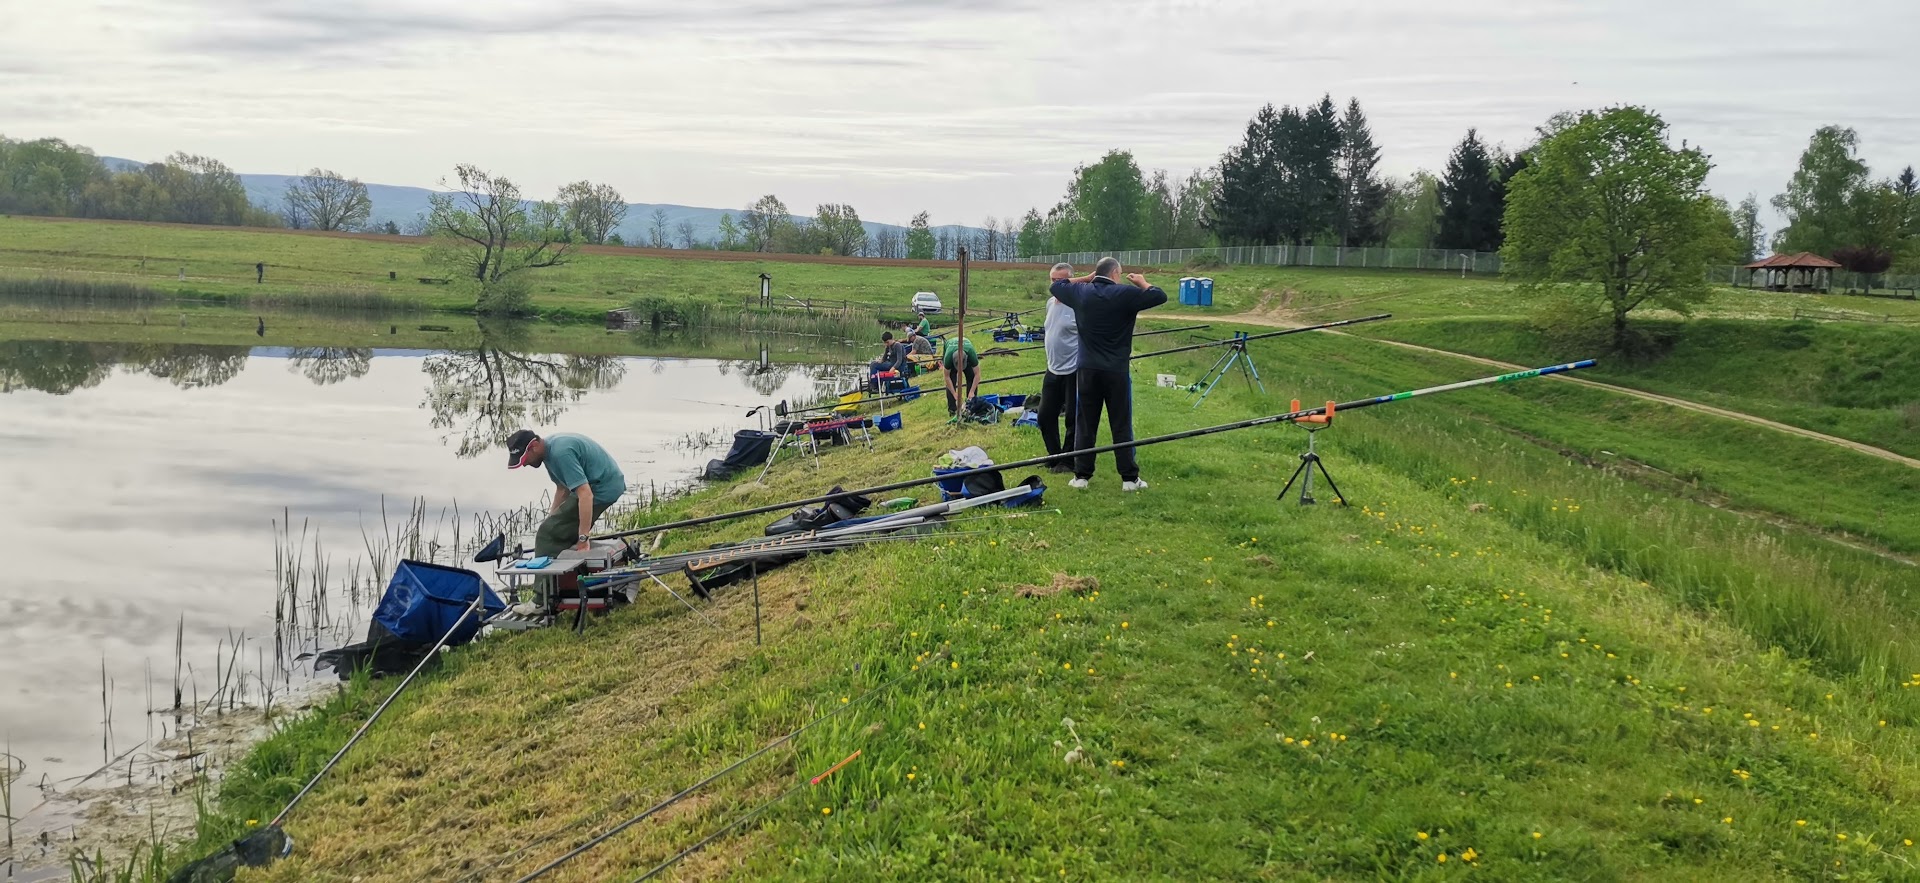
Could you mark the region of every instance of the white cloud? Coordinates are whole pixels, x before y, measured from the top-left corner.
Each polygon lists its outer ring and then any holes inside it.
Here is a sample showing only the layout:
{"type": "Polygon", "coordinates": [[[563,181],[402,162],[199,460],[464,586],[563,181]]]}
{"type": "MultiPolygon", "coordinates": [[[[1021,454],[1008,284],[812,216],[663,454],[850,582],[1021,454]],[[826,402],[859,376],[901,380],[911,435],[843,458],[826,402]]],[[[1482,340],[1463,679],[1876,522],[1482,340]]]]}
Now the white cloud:
{"type": "Polygon", "coordinates": [[[1360,97],[1393,173],[1438,167],[1467,127],[1516,147],[1553,111],[1628,102],[1651,106],[1717,158],[1713,184],[1731,197],[1778,191],[1812,128],[1829,122],[1856,126],[1879,174],[1920,158],[1920,132],[1896,43],[1859,35],[1909,33],[1920,19],[1909,0],[1854,0],[1816,5],[1726,0],[1612,3],[1377,0],[1307,6],[1251,0],[1151,0],[1128,3],[948,0],[715,0],[698,4],[599,0],[159,0],[70,0],[15,10],[0,40],[0,116],[12,136],[60,135],[111,154],[150,159],[180,149],[222,157],[241,171],[290,172],[320,164],[383,183],[430,185],[463,160],[510,175],[537,194],[582,177],[612,182],[636,201],[733,206],[774,191],[795,207],[846,200],[874,219],[901,221],[923,207],[954,223],[1010,214],[1056,200],[1072,167],[1115,147],[1133,149],[1142,165],[1182,172],[1214,161],[1260,104],[1360,97]]]}

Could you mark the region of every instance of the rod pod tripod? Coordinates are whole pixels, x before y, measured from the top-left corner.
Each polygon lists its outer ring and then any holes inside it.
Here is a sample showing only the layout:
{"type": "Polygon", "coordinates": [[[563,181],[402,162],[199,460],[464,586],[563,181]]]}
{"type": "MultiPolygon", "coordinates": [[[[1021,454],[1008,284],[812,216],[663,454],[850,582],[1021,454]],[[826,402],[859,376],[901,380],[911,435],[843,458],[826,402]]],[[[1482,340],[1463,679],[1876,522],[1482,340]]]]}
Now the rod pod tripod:
{"type": "Polygon", "coordinates": [[[1242,374],[1249,380],[1249,386],[1258,386],[1261,393],[1265,394],[1264,384],[1246,346],[1249,336],[1248,332],[1235,332],[1225,352],[1189,390],[1200,392],[1192,407],[1197,409],[1236,363],[1240,365],[1242,374]]]}
{"type": "MultiPolygon", "coordinates": [[[[1299,505],[1313,505],[1317,502],[1312,494],[1314,468],[1317,468],[1341,506],[1348,505],[1315,449],[1315,440],[1318,432],[1330,427],[1335,411],[1336,403],[1329,401],[1323,414],[1303,417],[1294,421],[1308,431],[1308,444],[1306,452],[1299,455],[1300,463],[1276,499],[1284,499],[1296,480],[1302,480],[1299,505]]],[[[1293,411],[1300,411],[1298,400],[1293,400],[1293,411]]]]}

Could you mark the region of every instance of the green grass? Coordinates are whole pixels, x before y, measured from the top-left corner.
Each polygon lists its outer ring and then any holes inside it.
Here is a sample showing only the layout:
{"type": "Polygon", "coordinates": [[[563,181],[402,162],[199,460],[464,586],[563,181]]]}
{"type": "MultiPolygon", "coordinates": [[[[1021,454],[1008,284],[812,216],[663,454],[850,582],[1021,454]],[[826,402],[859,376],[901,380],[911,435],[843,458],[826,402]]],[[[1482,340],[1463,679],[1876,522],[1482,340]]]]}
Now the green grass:
{"type": "MultiPolygon", "coordinates": [[[[1562,457],[1609,426],[1632,430],[1654,407],[1624,414],[1568,385],[1535,381],[1356,412],[1321,438],[1352,509],[1272,501],[1304,440],[1296,429],[1255,429],[1141,451],[1151,491],[1123,496],[1106,461],[1092,491],[1049,490],[1050,514],[968,524],[982,536],[894,545],[800,563],[762,579],[768,642],[754,647],[749,590],[727,590],[713,631],[658,594],[576,636],[557,630],[481,643],[417,686],[290,822],[297,855],[251,880],[507,880],[800,724],[903,672],[912,678],[582,858],[551,880],[628,879],[740,813],[860,748],[862,758],[685,863],[682,875],[772,879],[1447,879],[1894,879],[1911,877],[1920,818],[1902,797],[1920,786],[1920,653],[1901,639],[1920,624],[1914,568],[1646,486],[1643,477],[1562,457]],[[1016,584],[1047,584],[1056,572],[1099,579],[1098,594],[1020,598],[1016,584]],[[1061,719],[1072,718],[1088,762],[1063,760],[1076,741],[1061,719]]],[[[1272,398],[1229,383],[1196,416],[1178,391],[1136,386],[1143,435],[1281,409],[1284,396],[1344,398],[1468,376],[1454,361],[1384,357],[1363,339],[1297,339],[1265,360],[1272,398]]],[[[926,399],[872,453],[832,450],[818,468],[783,463],[763,489],[744,481],[677,503],[653,517],[720,511],[925,471],[939,450],[979,442],[1004,461],[1037,452],[1035,434],[1004,427],[951,430],[926,399]]],[[[376,702],[385,686],[357,685],[313,715],[289,725],[230,775],[202,846],[271,814],[376,702]]],[[[1682,413],[1665,442],[1682,453],[1770,443],[1764,429],[1737,427],[1696,436],[1682,413]]],[[[756,520],[669,537],[671,550],[755,532],[756,520]]],[[[1853,495],[1890,491],[1873,472],[1844,472],[1831,486],[1853,495]]],[[[1203,354],[1155,365],[1190,376],[1205,365],[1203,354]]]]}
{"type": "MultiPolygon", "coordinates": [[[[1659,343],[1657,353],[1637,358],[1607,360],[1588,377],[1751,414],[1858,441],[1911,456],[1920,456],[1920,327],[1881,324],[1708,320],[1642,322],[1640,328],[1659,343]]],[[[1565,344],[1557,344],[1525,320],[1443,319],[1424,321],[1384,323],[1359,329],[1361,333],[1510,361],[1545,364],[1565,355],[1565,344]]]]}

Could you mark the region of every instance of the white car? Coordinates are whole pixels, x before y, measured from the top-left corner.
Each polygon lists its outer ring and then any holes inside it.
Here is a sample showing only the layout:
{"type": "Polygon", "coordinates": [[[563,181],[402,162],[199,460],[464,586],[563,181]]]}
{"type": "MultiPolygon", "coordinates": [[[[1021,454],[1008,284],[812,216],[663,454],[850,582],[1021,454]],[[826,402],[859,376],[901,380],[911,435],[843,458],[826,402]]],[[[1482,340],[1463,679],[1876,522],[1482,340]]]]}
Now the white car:
{"type": "Polygon", "coordinates": [[[933,292],[922,291],[914,294],[911,299],[910,306],[915,313],[922,314],[938,313],[942,311],[942,304],[938,295],[933,292]]]}

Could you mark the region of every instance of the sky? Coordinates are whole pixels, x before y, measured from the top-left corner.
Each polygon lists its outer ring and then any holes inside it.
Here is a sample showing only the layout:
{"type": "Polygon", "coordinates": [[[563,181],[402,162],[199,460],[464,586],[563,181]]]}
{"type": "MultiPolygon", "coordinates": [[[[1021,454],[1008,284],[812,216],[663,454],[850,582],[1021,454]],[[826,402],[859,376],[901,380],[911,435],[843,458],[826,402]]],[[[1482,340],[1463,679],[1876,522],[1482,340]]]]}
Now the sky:
{"type": "Polygon", "coordinates": [[[1709,186],[1731,200],[1782,191],[1811,132],[1823,123],[1854,127],[1877,177],[1920,162],[1920,62],[1900,43],[1920,25],[1914,0],[1587,0],[1324,0],[1310,5],[1272,0],[679,0],[0,0],[0,132],[14,138],[60,136],[108,155],[154,160],[178,149],[217,157],[243,173],[298,173],[318,165],[375,183],[432,187],[463,161],[509,176],[536,197],[578,178],[613,184],[631,201],[735,208],[772,192],[797,212],[824,202],[851,202],[865,219],[898,223],[925,209],[936,223],[977,224],[1057,202],[1074,167],[1116,148],[1131,150],[1142,167],[1180,174],[1215,163],[1260,105],[1360,98],[1390,175],[1439,168],[1468,127],[1515,149],[1553,112],[1628,103],[1651,107],[1717,163],[1709,186]]]}

